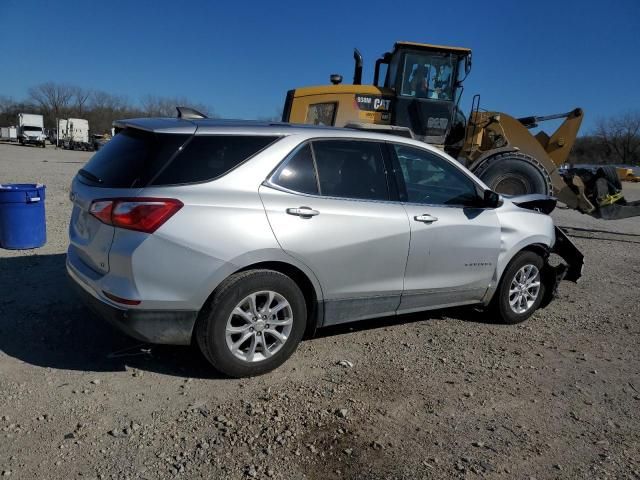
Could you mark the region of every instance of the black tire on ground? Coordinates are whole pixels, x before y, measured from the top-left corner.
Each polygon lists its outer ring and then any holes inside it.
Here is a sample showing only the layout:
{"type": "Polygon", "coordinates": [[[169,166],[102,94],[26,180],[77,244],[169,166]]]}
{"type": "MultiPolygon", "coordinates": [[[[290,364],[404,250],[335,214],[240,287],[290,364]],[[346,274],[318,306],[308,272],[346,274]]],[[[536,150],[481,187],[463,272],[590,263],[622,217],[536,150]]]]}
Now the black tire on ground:
{"type": "Polygon", "coordinates": [[[542,272],[544,264],[543,258],[539,255],[531,251],[522,251],[515,255],[503,273],[501,280],[489,307],[489,312],[491,316],[491,320],[496,323],[509,324],[515,324],[523,322],[531,316],[540,305],[545,295],[545,286],[543,281],[542,272]],[[532,305],[524,312],[518,313],[511,308],[510,301],[510,290],[512,282],[517,273],[527,265],[533,265],[538,269],[540,285],[538,293],[536,298],[532,305]]]}
{"type": "Polygon", "coordinates": [[[617,172],[617,168],[611,165],[605,165],[600,167],[599,167],[603,172],[606,179],[618,190],[622,190],[622,185],[619,177],[617,172]]]}
{"type": "Polygon", "coordinates": [[[240,272],[231,276],[219,286],[203,308],[198,318],[194,334],[197,345],[207,360],[220,372],[231,377],[245,377],[259,375],[275,369],[287,360],[295,351],[304,334],[307,320],[307,310],[304,297],[299,287],[291,278],[277,271],[261,269],[240,272]],[[273,291],[283,296],[290,304],[293,317],[292,329],[287,340],[281,348],[269,358],[256,362],[249,362],[238,358],[232,354],[226,342],[226,332],[227,322],[234,308],[245,298],[252,293],[267,290],[273,291]]]}
{"type": "Polygon", "coordinates": [[[484,183],[491,189],[499,193],[510,195],[521,195],[533,193],[552,195],[550,181],[546,172],[542,171],[537,161],[529,155],[517,152],[507,152],[490,158],[474,171],[484,183]]]}

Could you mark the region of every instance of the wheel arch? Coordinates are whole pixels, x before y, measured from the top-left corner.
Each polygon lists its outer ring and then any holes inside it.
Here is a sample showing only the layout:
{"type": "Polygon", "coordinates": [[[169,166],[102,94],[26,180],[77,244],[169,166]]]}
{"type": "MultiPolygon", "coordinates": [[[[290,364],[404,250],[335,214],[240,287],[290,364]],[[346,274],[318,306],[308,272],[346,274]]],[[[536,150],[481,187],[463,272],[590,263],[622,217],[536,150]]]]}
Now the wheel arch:
{"type": "Polygon", "coordinates": [[[527,251],[533,252],[542,257],[545,265],[551,252],[551,247],[542,241],[542,239],[533,239],[526,243],[522,243],[509,251],[508,255],[503,256],[496,268],[493,280],[489,286],[481,303],[486,306],[490,303],[499,286],[505,272],[513,260],[519,253],[527,251]]]}
{"type": "Polygon", "coordinates": [[[312,336],[315,332],[316,328],[321,325],[323,318],[323,307],[322,294],[317,289],[314,283],[302,269],[290,263],[282,261],[262,261],[245,266],[234,273],[257,269],[266,269],[276,271],[288,276],[298,285],[303,294],[307,308],[307,327],[305,332],[305,336],[312,336]]]}
{"type": "Polygon", "coordinates": [[[222,276],[216,276],[214,286],[210,286],[210,294],[201,302],[200,313],[204,309],[228,278],[235,274],[251,270],[266,269],[276,271],[288,276],[297,284],[302,291],[307,309],[307,324],[305,336],[313,336],[317,328],[321,325],[324,318],[323,295],[321,287],[313,272],[305,270],[304,266],[295,265],[293,261],[288,261],[283,258],[274,259],[272,254],[269,259],[255,259],[244,261],[239,259],[226,265],[236,267],[225,269],[222,276]]]}

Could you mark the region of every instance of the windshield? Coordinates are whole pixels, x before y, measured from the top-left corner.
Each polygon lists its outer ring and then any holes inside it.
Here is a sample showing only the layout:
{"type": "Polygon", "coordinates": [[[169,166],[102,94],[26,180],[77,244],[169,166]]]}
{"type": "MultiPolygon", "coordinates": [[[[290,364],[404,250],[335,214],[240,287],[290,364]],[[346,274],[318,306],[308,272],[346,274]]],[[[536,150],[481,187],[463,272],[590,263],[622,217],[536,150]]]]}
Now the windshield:
{"type": "Polygon", "coordinates": [[[25,126],[22,128],[26,131],[31,131],[42,132],[42,128],[33,126],[25,126]]]}
{"type": "Polygon", "coordinates": [[[428,98],[444,100],[453,100],[454,73],[455,67],[459,59],[455,54],[430,52],[428,53],[406,53],[402,67],[402,74],[401,95],[422,98],[428,98]]]}

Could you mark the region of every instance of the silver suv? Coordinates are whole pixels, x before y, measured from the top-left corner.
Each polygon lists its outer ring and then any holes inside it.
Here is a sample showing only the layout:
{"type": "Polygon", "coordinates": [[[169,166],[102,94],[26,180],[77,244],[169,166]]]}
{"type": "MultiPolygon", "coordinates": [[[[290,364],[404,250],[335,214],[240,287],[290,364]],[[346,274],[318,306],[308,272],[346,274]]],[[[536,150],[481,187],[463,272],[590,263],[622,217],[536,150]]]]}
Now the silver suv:
{"type": "Polygon", "coordinates": [[[141,119],[116,122],[119,133],[80,170],[71,184],[72,211],[67,269],[88,303],[100,315],[133,337],[152,343],[187,344],[195,342],[214,367],[230,376],[250,376],[274,369],[292,355],[303,335],[323,326],[458,305],[486,306],[496,321],[511,323],[523,321],[551,298],[559,280],[579,278],[583,257],[546,214],[556,204],[554,199],[534,197],[508,199],[500,197],[445,153],[418,141],[357,130],[201,119],[141,119]],[[552,267],[546,259],[555,251],[567,261],[552,267]]]}

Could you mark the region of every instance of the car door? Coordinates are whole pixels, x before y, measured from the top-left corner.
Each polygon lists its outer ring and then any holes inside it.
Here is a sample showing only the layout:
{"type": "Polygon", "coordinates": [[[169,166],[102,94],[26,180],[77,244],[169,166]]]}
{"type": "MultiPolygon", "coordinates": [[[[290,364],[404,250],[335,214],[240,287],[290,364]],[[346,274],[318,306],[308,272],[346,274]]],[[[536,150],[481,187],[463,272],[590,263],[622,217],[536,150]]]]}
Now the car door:
{"type": "Polygon", "coordinates": [[[324,297],[325,325],[340,323],[396,313],[402,292],[404,272],[409,246],[409,223],[403,205],[389,200],[389,182],[382,153],[386,147],[383,143],[355,140],[318,140],[300,145],[259,189],[270,224],[279,243],[286,252],[303,263],[314,272],[320,282],[324,297]]]}
{"type": "Polygon", "coordinates": [[[390,144],[400,196],[409,218],[411,234],[411,240],[405,275],[404,289],[399,311],[407,312],[434,307],[475,303],[482,299],[494,275],[500,248],[500,224],[495,210],[482,206],[479,186],[462,169],[446,158],[428,150],[400,144],[390,144]]]}

